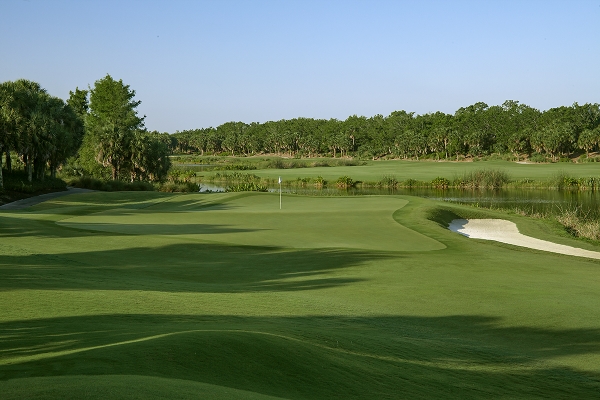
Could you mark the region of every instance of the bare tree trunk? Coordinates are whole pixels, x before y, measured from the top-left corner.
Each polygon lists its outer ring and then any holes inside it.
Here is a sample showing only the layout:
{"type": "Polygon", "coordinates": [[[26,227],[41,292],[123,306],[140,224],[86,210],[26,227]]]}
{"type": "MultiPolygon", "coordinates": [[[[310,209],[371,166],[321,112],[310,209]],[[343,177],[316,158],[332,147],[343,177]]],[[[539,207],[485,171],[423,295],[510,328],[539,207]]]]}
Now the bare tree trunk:
{"type": "Polygon", "coordinates": [[[7,149],[5,153],[6,155],[6,168],[8,173],[11,173],[12,171],[12,162],[10,153],[10,149],[7,149]]]}
{"type": "Polygon", "coordinates": [[[33,161],[31,156],[27,156],[27,168],[28,178],[28,182],[32,183],[33,167],[33,161]]]}
{"type": "MultiPolygon", "coordinates": [[[[0,153],[0,189],[4,188],[3,187],[3,177],[2,170],[1,155],[1,151],[0,153]]],[[[7,153],[8,155],[8,152],[7,153]]],[[[8,159],[7,160],[8,162],[8,159]]]]}

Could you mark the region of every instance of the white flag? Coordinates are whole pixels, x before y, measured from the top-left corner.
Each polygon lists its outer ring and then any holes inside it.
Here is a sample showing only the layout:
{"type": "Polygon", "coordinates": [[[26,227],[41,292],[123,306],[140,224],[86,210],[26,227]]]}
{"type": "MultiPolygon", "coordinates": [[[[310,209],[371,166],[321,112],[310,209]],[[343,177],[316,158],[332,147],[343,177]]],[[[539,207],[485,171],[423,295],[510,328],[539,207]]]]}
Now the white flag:
{"type": "Polygon", "coordinates": [[[279,177],[278,182],[280,185],[282,181],[281,182],[281,177],[279,177]]]}

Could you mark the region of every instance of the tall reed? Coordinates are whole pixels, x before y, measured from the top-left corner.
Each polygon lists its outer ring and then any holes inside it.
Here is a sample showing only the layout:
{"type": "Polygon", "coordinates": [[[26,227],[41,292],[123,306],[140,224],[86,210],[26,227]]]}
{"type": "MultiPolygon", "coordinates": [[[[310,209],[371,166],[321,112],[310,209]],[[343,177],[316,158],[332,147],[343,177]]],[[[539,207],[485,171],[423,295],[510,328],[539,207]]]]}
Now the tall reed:
{"type": "Polygon", "coordinates": [[[502,188],[503,186],[511,181],[509,176],[504,170],[486,169],[465,172],[463,175],[455,176],[452,185],[457,187],[473,189],[483,188],[494,189],[502,188]]]}

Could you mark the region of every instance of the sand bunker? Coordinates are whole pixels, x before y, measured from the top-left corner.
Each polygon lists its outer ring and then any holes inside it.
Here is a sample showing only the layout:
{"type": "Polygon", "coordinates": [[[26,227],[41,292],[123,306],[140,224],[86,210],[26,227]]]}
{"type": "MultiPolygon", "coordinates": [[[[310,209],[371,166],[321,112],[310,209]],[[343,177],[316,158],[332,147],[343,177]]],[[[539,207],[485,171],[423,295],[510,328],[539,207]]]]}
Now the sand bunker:
{"type": "Polygon", "coordinates": [[[470,238],[474,238],[488,240],[492,240],[517,246],[574,256],[598,259],[600,259],[600,252],[590,251],[569,246],[554,243],[530,237],[519,233],[518,229],[515,223],[506,220],[498,219],[456,219],[451,222],[449,226],[450,230],[461,234],[470,238]]]}

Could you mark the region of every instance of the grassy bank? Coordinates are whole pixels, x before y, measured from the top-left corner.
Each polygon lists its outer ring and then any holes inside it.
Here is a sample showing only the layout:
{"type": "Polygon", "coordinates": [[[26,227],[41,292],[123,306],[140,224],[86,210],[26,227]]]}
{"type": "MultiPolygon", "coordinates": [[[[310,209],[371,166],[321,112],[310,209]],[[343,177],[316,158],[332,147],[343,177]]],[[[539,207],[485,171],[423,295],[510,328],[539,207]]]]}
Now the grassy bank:
{"type": "Polygon", "coordinates": [[[598,262],[466,238],[446,230],[446,223],[456,217],[501,217],[513,220],[524,234],[598,251],[600,247],[572,239],[546,221],[405,196],[322,198],[284,195],[281,211],[277,195],[266,193],[174,194],[151,192],[96,192],[62,197],[21,212],[0,212],[0,305],[0,387],[4,398],[25,398],[37,393],[51,393],[56,397],[69,397],[87,390],[107,398],[142,392],[146,398],[170,397],[193,398],[200,393],[217,398],[387,398],[594,397],[600,389],[600,297],[598,293],[598,262]]]}

